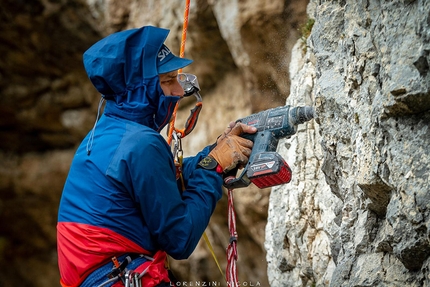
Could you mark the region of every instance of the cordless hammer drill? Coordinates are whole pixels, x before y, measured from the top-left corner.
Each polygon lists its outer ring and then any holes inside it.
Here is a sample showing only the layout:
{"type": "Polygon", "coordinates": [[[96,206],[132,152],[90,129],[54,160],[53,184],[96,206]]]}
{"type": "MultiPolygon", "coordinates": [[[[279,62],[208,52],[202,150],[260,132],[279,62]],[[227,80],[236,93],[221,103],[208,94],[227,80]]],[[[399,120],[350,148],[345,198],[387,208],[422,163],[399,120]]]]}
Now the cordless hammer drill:
{"type": "Polygon", "coordinates": [[[308,121],[314,118],[314,108],[310,106],[298,107],[282,106],[263,111],[235,121],[240,122],[257,128],[257,132],[253,134],[241,134],[242,137],[253,141],[254,145],[247,164],[237,179],[236,176],[238,169],[232,171],[226,175],[224,186],[229,189],[246,187],[253,183],[260,188],[265,188],[287,183],[291,181],[291,169],[282,157],[276,151],[280,139],[285,138],[289,138],[297,132],[297,125],[308,121]]]}

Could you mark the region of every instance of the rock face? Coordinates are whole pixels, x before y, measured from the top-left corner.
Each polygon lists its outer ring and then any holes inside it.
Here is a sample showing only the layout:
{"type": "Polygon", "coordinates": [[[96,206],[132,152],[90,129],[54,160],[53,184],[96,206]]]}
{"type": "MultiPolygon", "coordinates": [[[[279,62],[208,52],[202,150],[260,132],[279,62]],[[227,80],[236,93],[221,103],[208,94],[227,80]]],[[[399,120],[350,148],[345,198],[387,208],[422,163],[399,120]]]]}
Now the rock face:
{"type": "Polygon", "coordinates": [[[293,184],[273,189],[271,193],[265,245],[267,250],[268,271],[270,286],[430,286],[430,232],[429,173],[430,129],[430,77],[429,73],[430,29],[430,1],[311,1],[308,7],[308,16],[316,21],[307,42],[306,54],[297,48],[290,66],[292,80],[289,104],[315,104],[317,113],[316,123],[309,123],[301,128],[297,136],[279,149],[293,166],[295,177],[293,184]]]}

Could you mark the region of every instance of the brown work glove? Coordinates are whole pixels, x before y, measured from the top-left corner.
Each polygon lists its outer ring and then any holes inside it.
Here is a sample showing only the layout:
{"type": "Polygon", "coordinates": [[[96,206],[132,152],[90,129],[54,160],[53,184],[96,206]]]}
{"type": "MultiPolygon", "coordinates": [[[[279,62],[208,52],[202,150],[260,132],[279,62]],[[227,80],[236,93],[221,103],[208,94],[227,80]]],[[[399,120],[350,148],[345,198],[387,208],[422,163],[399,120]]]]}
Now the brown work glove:
{"type": "Polygon", "coordinates": [[[231,122],[229,126],[226,130],[217,140],[217,144],[215,148],[209,153],[209,156],[215,159],[222,168],[225,173],[229,172],[237,166],[245,166],[251,153],[253,142],[243,138],[239,136],[243,133],[256,133],[256,128],[239,123],[235,124],[233,128],[231,122]]]}

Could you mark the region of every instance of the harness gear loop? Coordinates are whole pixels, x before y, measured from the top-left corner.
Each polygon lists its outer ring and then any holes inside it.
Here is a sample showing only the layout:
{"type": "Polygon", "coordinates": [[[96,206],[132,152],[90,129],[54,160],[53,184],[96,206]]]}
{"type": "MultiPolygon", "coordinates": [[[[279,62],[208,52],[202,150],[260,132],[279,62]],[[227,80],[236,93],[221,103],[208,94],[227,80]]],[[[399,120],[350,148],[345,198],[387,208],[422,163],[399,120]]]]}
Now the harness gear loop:
{"type": "Polygon", "coordinates": [[[136,254],[133,254],[126,256],[123,262],[119,263],[116,257],[113,257],[112,260],[114,266],[111,272],[112,273],[109,273],[107,277],[111,279],[117,277],[123,277],[125,272],[127,271],[127,268],[126,268],[130,262],[137,258],[141,256],[141,255],[136,254]]]}
{"type": "MultiPolygon", "coordinates": [[[[237,248],[237,242],[238,236],[236,228],[236,217],[234,207],[233,189],[229,187],[228,192],[228,225],[230,236],[230,240],[229,244],[227,248],[227,257],[226,278],[228,286],[235,287],[240,286],[237,275],[237,261],[238,257],[237,248]]],[[[232,176],[227,176],[224,180],[226,184],[230,181],[236,178],[232,176]]]]}
{"type": "MultiPolygon", "coordinates": [[[[96,287],[103,287],[109,285],[118,281],[121,281],[124,286],[129,287],[135,287],[142,286],[142,283],[151,283],[144,276],[149,272],[155,271],[152,265],[155,261],[156,264],[163,263],[163,268],[169,268],[166,265],[167,257],[165,258],[162,256],[166,253],[157,253],[152,257],[144,254],[140,254],[134,253],[126,254],[122,262],[118,261],[117,257],[112,258],[113,265],[111,272],[107,276],[109,279],[96,287]],[[146,262],[140,266],[139,264],[133,271],[133,265],[131,268],[127,268],[133,260],[137,259],[142,258],[146,259],[146,262]],[[151,271],[151,265],[153,270],[151,271]],[[156,261],[161,260],[160,262],[156,261]]],[[[155,280],[160,279],[158,274],[155,280]]]]}

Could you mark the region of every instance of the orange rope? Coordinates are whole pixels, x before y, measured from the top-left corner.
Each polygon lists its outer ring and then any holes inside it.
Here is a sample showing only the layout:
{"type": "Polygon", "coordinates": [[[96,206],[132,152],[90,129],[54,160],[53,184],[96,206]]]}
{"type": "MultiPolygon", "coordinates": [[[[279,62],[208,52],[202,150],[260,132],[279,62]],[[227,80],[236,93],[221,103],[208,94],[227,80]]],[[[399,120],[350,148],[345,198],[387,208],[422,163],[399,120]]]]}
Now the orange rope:
{"type": "MultiPolygon", "coordinates": [[[[180,50],[180,57],[182,58],[184,57],[186,37],[187,36],[188,20],[189,10],[190,4],[190,0],[186,0],[186,3],[184,13],[184,19],[183,26],[181,43],[180,50]]],[[[173,136],[173,131],[177,131],[174,125],[179,104],[179,101],[175,107],[169,124],[168,137],[167,141],[170,146],[173,136]]],[[[223,273],[212,246],[207,236],[206,232],[204,232],[203,236],[219,269],[219,270],[223,277],[225,277],[223,273]]],[[[185,136],[186,132],[185,133],[186,127],[179,135],[178,133],[179,139],[185,136]]],[[[180,176],[182,183],[183,190],[185,190],[184,183],[182,177],[182,173],[178,176],[180,176]]],[[[179,158],[179,165],[182,166],[182,158],[179,158]]],[[[201,108],[201,102],[196,104],[196,108],[199,105],[201,108]]],[[[182,73],[182,69],[178,69],[178,73],[182,73]]],[[[237,286],[236,284],[231,286],[237,286]]]]}
{"type": "MultiPolygon", "coordinates": [[[[183,26],[181,43],[180,50],[180,57],[182,58],[184,57],[185,49],[185,45],[187,33],[188,23],[188,19],[190,4],[190,0],[186,0],[186,3],[184,13],[184,19],[183,26]]],[[[180,69],[179,72],[180,74],[182,71],[182,69],[180,69]]]]}
{"type": "MultiPolygon", "coordinates": [[[[182,34],[180,50],[180,57],[182,58],[184,57],[185,49],[185,45],[187,32],[188,24],[188,19],[190,4],[190,0],[186,0],[185,8],[184,13],[184,17],[182,34]]],[[[169,145],[171,144],[173,131],[175,130],[175,126],[174,126],[176,119],[177,112],[179,105],[179,101],[175,106],[169,126],[168,135],[167,141],[169,145]]],[[[182,67],[180,70],[179,68],[179,73],[183,72],[182,71],[182,67]]],[[[186,136],[184,135],[180,135],[180,137],[186,136]]]]}

